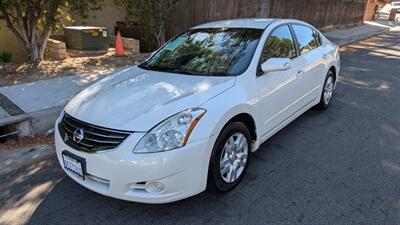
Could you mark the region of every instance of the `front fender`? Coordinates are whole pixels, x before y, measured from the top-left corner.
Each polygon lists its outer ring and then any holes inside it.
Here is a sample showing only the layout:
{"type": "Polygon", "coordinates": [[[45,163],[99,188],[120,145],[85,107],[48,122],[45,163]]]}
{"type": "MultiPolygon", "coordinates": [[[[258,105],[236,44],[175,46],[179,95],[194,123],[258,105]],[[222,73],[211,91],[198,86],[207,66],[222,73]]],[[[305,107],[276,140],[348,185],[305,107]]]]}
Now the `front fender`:
{"type": "Polygon", "coordinates": [[[207,110],[207,112],[202,118],[193,131],[189,141],[196,141],[205,138],[219,135],[222,130],[227,123],[234,117],[240,114],[246,113],[253,117],[256,125],[256,133],[259,133],[258,130],[257,124],[259,124],[256,118],[256,111],[252,104],[247,95],[244,91],[240,91],[236,88],[233,88],[219,95],[213,99],[201,105],[200,108],[203,108],[207,110]]]}

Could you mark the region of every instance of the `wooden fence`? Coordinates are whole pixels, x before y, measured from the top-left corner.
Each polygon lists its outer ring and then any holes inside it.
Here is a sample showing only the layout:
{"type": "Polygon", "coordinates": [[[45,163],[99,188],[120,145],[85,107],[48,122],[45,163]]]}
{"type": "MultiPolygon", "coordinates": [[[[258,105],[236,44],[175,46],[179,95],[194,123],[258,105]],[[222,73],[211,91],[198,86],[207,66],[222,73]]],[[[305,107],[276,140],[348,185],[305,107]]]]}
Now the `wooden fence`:
{"type": "MultiPolygon", "coordinates": [[[[167,34],[167,39],[195,25],[210,21],[225,19],[253,17],[288,18],[293,18],[306,21],[322,29],[336,27],[351,26],[362,22],[368,0],[181,0],[175,8],[170,13],[170,18],[172,22],[168,25],[167,34]]],[[[144,39],[142,43],[145,51],[151,49],[152,44],[144,39]]]]}

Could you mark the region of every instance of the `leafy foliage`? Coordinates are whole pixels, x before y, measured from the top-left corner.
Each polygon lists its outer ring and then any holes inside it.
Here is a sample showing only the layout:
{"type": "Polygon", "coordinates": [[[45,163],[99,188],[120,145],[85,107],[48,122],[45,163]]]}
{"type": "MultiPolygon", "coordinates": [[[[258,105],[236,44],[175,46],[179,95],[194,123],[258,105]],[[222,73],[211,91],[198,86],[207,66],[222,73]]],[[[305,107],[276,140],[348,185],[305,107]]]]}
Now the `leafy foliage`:
{"type": "Polygon", "coordinates": [[[165,41],[165,32],[167,23],[171,22],[169,18],[169,13],[171,8],[176,5],[179,0],[114,0],[114,2],[121,5],[125,8],[127,13],[126,22],[130,25],[139,25],[144,27],[149,30],[154,37],[157,42],[158,46],[164,45],[165,41]]]}
{"type": "Polygon", "coordinates": [[[0,62],[9,63],[13,60],[13,55],[11,53],[7,52],[0,52],[0,62]]]}
{"type": "Polygon", "coordinates": [[[83,18],[87,18],[92,11],[100,9],[103,0],[0,0],[0,19],[4,19],[8,27],[17,38],[21,42],[25,48],[31,61],[36,62],[40,61],[43,57],[44,51],[51,31],[60,27],[60,23],[66,20],[71,20],[67,12],[71,12],[76,13],[83,18]]]}

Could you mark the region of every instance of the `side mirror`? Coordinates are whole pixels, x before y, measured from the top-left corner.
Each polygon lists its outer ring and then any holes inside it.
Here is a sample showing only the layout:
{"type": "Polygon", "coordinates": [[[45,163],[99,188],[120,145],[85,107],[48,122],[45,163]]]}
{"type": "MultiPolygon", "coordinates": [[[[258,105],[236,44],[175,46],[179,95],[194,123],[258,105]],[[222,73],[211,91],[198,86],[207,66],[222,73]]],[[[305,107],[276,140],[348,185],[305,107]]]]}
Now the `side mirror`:
{"type": "Polygon", "coordinates": [[[261,64],[261,68],[264,73],[274,72],[279,71],[284,71],[288,70],[292,67],[291,63],[291,59],[287,58],[271,58],[261,64]]]}

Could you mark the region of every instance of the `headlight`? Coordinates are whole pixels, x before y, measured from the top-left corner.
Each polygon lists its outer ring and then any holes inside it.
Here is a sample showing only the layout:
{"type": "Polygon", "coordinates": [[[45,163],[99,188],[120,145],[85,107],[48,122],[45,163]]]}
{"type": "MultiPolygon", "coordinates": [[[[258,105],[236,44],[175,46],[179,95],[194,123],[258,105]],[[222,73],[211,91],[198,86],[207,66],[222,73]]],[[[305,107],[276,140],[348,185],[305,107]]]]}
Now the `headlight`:
{"type": "Polygon", "coordinates": [[[185,146],[190,135],[193,129],[204,114],[207,110],[195,108],[197,109],[189,109],[176,114],[165,120],[150,130],[139,142],[136,146],[133,152],[136,153],[150,153],[170,150],[178,148],[185,146]]]}

